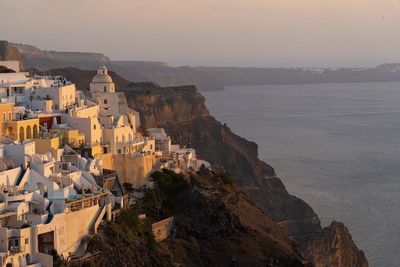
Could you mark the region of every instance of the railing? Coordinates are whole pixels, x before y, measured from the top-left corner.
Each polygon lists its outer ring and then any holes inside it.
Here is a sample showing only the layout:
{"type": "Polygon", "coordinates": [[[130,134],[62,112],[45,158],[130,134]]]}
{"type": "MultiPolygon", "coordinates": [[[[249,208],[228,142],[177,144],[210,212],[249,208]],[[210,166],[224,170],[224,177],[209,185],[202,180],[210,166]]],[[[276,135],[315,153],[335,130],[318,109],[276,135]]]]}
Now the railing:
{"type": "Polygon", "coordinates": [[[95,205],[98,205],[101,200],[101,199],[105,198],[108,194],[107,192],[103,192],[105,193],[96,194],[92,196],[84,196],[82,199],[72,200],[66,202],[67,208],[67,212],[73,212],[78,211],[85,208],[91,207],[95,205]]]}
{"type": "Polygon", "coordinates": [[[101,222],[107,210],[108,205],[109,205],[111,204],[106,204],[102,206],[101,210],[98,215],[95,222],[94,223],[93,227],[93,231],[96,235],[97,233],[97,229],[101,222]]]}

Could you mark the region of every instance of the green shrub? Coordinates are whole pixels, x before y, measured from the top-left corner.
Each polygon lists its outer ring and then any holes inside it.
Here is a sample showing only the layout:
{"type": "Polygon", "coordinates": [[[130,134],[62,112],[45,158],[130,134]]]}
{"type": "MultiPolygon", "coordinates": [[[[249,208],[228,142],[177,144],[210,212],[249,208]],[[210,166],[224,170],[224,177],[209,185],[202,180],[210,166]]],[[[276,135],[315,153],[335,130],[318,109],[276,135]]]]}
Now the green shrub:
{"type": "Polygon", "coordinates": [[[146,189],[144,193],[144,197],[142,200],[143,207],[145,208],[146,213],[157,220],[168,216],[172,208],[179,205],[179,193],[183,190],[188,186],[183,174],[177,174],[172,171],[164,169],[165,170],[154,172],[151,177],[155,183],[155,187],[151,189],[146,189]]]}
{"type": "Polygon", "coordinates": [[[129,228],[137,229],[139,225],[139,220],[138,215],[139,215],[136,209],[132,208],[131,208],[121,211],[117,217],[116,221],[120,224],[125,226],[129,228]]]}

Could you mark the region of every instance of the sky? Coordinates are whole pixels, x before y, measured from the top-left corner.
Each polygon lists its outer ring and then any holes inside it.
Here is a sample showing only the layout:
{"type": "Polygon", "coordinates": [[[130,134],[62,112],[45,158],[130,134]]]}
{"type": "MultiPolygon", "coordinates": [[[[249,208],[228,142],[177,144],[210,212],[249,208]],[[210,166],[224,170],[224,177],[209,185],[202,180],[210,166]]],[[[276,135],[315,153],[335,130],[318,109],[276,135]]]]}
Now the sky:
{"type": "Polygon", "coordinates": [[[374,66],[383,63],[400,62],[400,0],[107,0],[0,0],[0,39],[13,42],[30,44],[46,50],[67,51],[100,52],[115,60],[133,60],[162,61],[174,66],[188,65],[195,66],[315,67],[361,67],[374,66]]]}

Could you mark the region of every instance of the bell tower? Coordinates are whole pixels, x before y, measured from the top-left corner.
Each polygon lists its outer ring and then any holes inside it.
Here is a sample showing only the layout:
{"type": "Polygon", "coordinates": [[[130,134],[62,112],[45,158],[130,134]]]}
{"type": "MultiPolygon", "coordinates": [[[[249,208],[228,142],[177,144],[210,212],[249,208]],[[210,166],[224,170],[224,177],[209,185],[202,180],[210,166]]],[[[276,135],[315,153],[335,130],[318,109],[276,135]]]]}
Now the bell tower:
{"type": "Polygon", "coordinates": [[[115,84],[114,84],[110,75],[108,75],[108,71],[106,67],[102,66],[102,67],[98,68],[97,73],[93,78],[91,83],[90,84],[90,91],[93,97],[95,97],[102,93],[115,93],[115,84]]]}

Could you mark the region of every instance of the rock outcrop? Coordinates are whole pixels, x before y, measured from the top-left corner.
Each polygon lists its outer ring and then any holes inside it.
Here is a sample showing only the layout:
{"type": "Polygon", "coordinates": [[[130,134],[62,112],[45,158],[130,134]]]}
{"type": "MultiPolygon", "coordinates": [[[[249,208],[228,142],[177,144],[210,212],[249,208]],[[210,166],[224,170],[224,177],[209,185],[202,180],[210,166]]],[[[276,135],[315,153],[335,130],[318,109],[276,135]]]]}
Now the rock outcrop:
{"type": "Polygon", "coordinates": [[[359,251],[352,240],[347,228],[345,227],[343,223],[333,222],[329,227],[325,228],[312,240],[308,244],[307,248],[305,249],[304,256],[309,259],[312,259],[312,263],[316,266],[358,266],[367,267],[368,265],[363,252],[359,251]]]}

